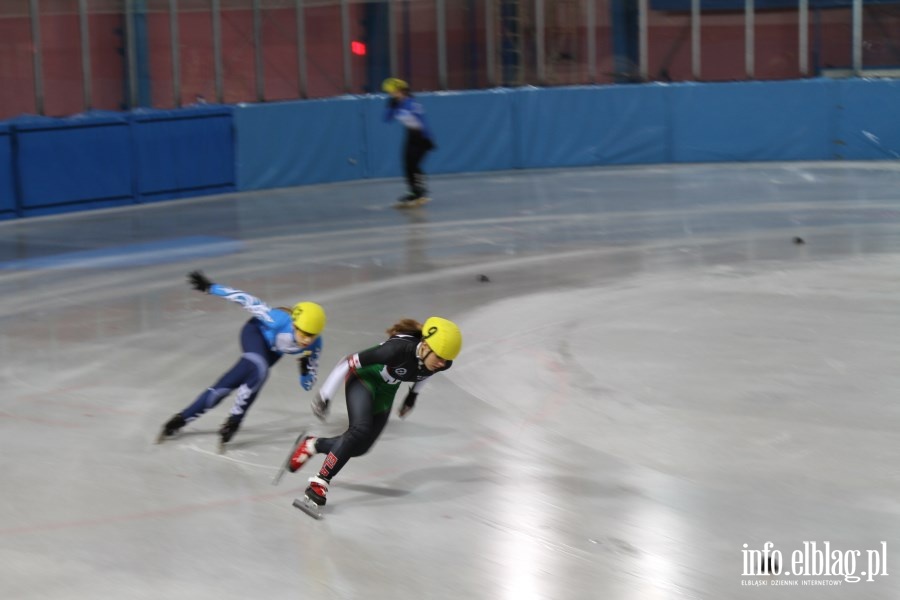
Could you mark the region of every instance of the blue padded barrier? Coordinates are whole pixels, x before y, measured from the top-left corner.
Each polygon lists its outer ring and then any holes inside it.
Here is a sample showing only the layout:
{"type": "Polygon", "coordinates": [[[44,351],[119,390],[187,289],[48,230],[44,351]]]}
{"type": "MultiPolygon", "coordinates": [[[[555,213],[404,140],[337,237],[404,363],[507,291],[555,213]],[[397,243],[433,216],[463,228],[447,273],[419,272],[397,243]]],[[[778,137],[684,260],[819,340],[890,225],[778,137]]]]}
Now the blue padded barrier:
{"type": "Polygon", "coordinates": [[[329,100],[298,101],[263,105],[239,105],[234,113],[237,141],[236,157],[238,190],[252,190],[303,185],[366,178],[363,135],[366,129],[363,123],[364,104],[357,98],[343,97],[329,100]]]}
{"type": "MultiPolygon", "coordinates": [[[[682,162],[900,159],[900,82],[889,80],[820,80],[773,82],[691,83],[507,89],[420,94],[439,148],[426,158],[425,171],[432,174],[530,168],[682,162]]],[[[384,123],[385,95],[366,96],[229,107],[209,106],[169,111],[145,110],[129,113],[90,113],[66,119],[24,117],[0,125],[0,219],[240,190],[254,190],[377,177],[401,177],[403,128],[399,123],[384,123]]]]}
{"type": "Polygon", "coordinates": [[[668,103],[671,117],[672,162],[820,160],[833,158],[835,81],[826,80],[781,82],[748,82],[717,84],[677,84],[670,86],[668,103]]]}
{"type": "MultiPolygon", "coordinates": [[[[691,162],[820,160],[847,158],[892,158],[900,146],[900,122],[893,115],[899,90],[897,82],[814,80],[776,82],[692,83],[509,89],[419,94],[439,148],[426,158],[425,171],[432,174],[506,169],[691,162]]],[[[385,95],[245,107],[238,110],[239,189],[256,189],[370,177],[401,177],[403,127],[383,122],[385,95]],[[358,115],[347,104],[363,106],[358,115]]]]}
{"type": "Polygon", "coordinates": [[[516,135],[518,166],[522,168],[563,167],[610,164],[641,164],[665,162],[669,160],[665,87],[651,86],[622,86],[534,89],[522,89],[516,95],[516,135]]]}
{"type": "MultiPolygon", "coordinates": [[[[495,90],[431,94],[422,99],[429,125],[434,131],[437,147],[431,154],[426,168],[433,173],[479,172],[511,169],[518,165],[513,142],[515,135],[515,117],[513,103],[514,94],[504,88],[495,90]]],[[[403,127],[398,123],[393,123],[394,129],[403,127]]]]}
{"type": "Polygon", "coordinates": [[[234,145],[232,121],[233,108],[229,106],[203,106],[174,110],[140,110],[131,114],[138,184],[137,200],[143,202],[234,191],[236,187],[234,163],[234,145]]]}
{"type": "Polygon", "coordinates": [[[900,81],[890,80],[863,80],[857,79],[834,82],[838,89],[839,106],[835,117],[837,146],[834,152],[836,157],[850,160],[883,159],[900,159],[900,81]]]}
{"type": "Polygon", "coordinates": [[[12,136],[9,125],[0,123],[0,219],[6,219],[15,217],[17,204],[13,165],[12,136]]]}
{"type": "MultiPolygon", "coordinates": [[[[426,157],[423,168],[427,173],[450,173],[487,171],[511,169],[516,166],[513,143],[514,119],[512,100],[514,94],[504,89],[483,91],[434,93],[415,95],[425,110],[427,123],[436,141],[437,148],[426,157]]],[[[404,127],[396,121],[385,122],[387,95],[365,97],[366,111],[365,116],[368,177],[376,178],[401,176],[403,171],[403,153],[404,127]]]]}
{"type": "Polygon", "coordinates": [[[125,114],[91,113],[65,119],[30,117],[19,118],[11,122],[16,138],[16,157],[20,186],[19,203],[23,216],[60,212],[59,205],[80,204],[80,208],[96,208],[131,204],[134,199],[134,179],[130,125],[125,114]]]}
{"type": "MultiPolygon", "coordinates": [[[[387,123],[384,118],[386,112],[387,96],[383,95],[375,95],[362,98],[365,108],[363,123],[365,128],[364,145],[365,170],[368,176],[373,178],[400,177],[403,172],[403,150],[404,128],[398,123],[387,123]]],[[[428,112],[429,106],[426,98],[422,105],[428,112]]],[[[426,170],[433,164],[426,158],[426,170]]],[[[428,114],[429,126],[433,129],[432,120],[428,114]]]]}

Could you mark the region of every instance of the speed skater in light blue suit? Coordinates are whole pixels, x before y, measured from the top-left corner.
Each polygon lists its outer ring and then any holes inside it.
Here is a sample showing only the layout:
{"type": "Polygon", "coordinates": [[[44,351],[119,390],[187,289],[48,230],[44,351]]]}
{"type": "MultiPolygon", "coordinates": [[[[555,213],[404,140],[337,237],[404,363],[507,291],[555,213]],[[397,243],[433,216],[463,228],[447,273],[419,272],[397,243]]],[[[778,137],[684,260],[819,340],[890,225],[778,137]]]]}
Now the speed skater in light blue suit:
{"type": "Polygon", "coordinates": [[[238,361],[213,385],[200,394],[192,404],[172,417],[162,428],[158,441],[174,435],[185,425],[217,405],[232,392],[237,393],[228,418],[219,430],[222,446],[231,440],[266,381],[271,368],[285,354],[298,356],[300,386],[307,391],[311,390],[316,380],[322,345],[321,335],[326,323],[326,316],[321,306],[312,302],[300,302],[292,308],[271,308],[259,299],[245,292],[214,283],[198,270],[188,274],[188,280],[194,289],[238,303],[254,316],[243,325],[240,336],[243,353],[238,361]]]}

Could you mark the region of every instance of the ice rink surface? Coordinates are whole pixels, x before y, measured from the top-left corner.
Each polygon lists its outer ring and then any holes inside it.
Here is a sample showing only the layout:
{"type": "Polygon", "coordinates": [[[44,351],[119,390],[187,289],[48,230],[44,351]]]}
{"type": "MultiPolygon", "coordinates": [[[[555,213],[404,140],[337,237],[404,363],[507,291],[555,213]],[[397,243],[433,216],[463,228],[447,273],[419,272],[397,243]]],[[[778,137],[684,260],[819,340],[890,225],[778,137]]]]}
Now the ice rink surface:
{"type": "Polygon", "coordinates": [[[0,223],[0,338],[3,390],[0,400],[0,598],[7,600],[117,600],[344,599],[635,600],[768,598],[897,598],[900,566],[900,164],[887,162],[664,166],[519,172],[433,178],[431,205],[406,212],[390,207],[403,188],[397,179],[235,195],[0,223]],[[232,303],[190,290],[184,274],[199,267],[218,282],[245,290],[276,306],[314,299],[328,311],[322,376],[341,356],[377,344],[395,319],[440,314],[461,324],[465,345],[453,369],[433,379],[409,417],[392,419],[370,454],[353,460],[333,482],[324,519],[316,522],[291,506],[322,459],[273,488],[271,479],[300,428],[334,436],[347,426],[342,393],[326,425],[315,421],[290,356],[279,362],[226,454],[217,454],[217,430],[231,408],[230,398],[162,446],[153,443],[161,425],[217,379],[239,356],[238,333],[248,314],[232,303]],[[768,540],[782,556],[778,575],[746,575],[768,540]]]}

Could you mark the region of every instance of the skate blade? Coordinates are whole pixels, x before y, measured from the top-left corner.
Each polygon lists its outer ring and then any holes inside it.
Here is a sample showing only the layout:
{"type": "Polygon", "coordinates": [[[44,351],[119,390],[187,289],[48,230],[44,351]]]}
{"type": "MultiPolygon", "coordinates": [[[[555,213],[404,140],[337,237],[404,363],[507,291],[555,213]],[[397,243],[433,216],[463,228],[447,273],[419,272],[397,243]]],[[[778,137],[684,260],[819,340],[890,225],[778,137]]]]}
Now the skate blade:
{"type": "Polygon", "coordinates": [[[307,433],[304,429],[298,436],[292,446],[290,451],[285,460],[273,479],[272,484],[273,486],[277,486],[280,482],[284,475],[289,469],[290,461],[292,456],[307,433]]]}
{"type": "Polygon", "coordinates": [[[322,518],[322,511],[320,507],[311,500],[305,496],[303,497],[294,499],[293,506],[299,509],[308,515],[318,520],[322,518]]]}
{"type": "Polygon", "coordinates": [[[415,208],[420,207],[429,202],[430,202],[430,198],[421,198],[416,200],[410,201],[399,201],[393,206],[398,209],[404,209],[415,208]]]}
{"type": "Polygon", "coordinates": [[[218,446],[218,452],[221,456],[222,455],[226,453],[227,446],[227,443],[225,442],[220,442],[218,446]]]}

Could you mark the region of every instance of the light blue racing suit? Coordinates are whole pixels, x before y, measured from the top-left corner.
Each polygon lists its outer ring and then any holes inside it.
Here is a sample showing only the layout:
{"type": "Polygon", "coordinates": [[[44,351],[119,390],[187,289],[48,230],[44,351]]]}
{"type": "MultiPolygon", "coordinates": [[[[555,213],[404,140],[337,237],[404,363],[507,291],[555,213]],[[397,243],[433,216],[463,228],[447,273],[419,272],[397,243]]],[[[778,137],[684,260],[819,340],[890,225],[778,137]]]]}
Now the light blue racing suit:
{"type": "Polygon", "coordinates": [[[306,390],[311,390],[316,380],[320,355],[322,350],[322,336],[317,336],[309,346],[301,347],[296,343],[290,309],[284,308],[271,308],[259,299],[245,292],[213,283],[208,293],[238,303],[254,316],[242,327],[240,338],[243,353],[237,362],[213,385],[200,394],[194,402],[181,413],[185,420],[190,422],[217,405],[231,392],[238,391],[230,413],[233,419],[242,419],[264,385],[270,369],[284,354],[298,355],[300,366],[300,384],[306,390]]]}

